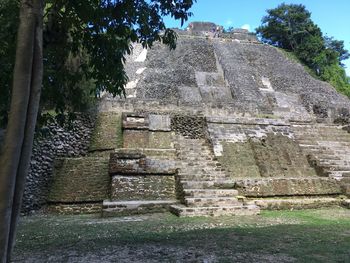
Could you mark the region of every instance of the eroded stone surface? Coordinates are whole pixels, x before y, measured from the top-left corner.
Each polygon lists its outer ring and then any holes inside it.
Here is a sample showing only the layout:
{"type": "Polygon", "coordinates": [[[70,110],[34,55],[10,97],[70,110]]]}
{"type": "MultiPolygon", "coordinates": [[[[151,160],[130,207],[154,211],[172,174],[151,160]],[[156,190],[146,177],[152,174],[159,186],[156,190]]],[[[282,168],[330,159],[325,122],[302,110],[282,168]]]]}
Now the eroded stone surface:
{"type": "Polygon", "coordinates": [[[124,176],[118,175],[112,176],[111,189],[111,199],[114,200],[157,200],[176,199],[175,194],[175,182],[174,175],[170,176],[167,174],[162,175],[158,174],[159,175],[135,176],[124,176]]]}
{"type": "Polygon", "coordinates": [[[338,195],[342,193],[341,187],[337,181],[331,179],[325,178],[272,178],[270,179],[248,179],[236,180],[234,188],[239,190],[240,194],[247,196],[265,197],[274,196],[291,196],[334,195],[338,195]]]}
{"type": "MultiPolygon", "coordinates": [[[[101,114],[96,126],[90,156],[105,157],[117,147],[124,147],[111,155],[109,168],[111,179],[111,198],[121,201],[150,201],[174,198],[176,185],[176,196],[184,204],[171,207],[175,213],[185,215],[209,215],[249,213],[256,214],[260,208],[245,206],[244,199],[237,191],[242,195],[262,197],[277,196],[322,196],[347,194],[349,183],[346,179],[350,177],[350,136],[343,125],[349,120],[350,101],[338,93],[328,84],[315,79],[306,72],[302,66],[288,59],[280,50],[257,42],[255,36],[243,30],[236,30],[228,34],[222,32],[221,28],[211,23],[194,24],[186,31],[178,30],[180,36],[176,51],[171,51],[162,44],[156,43],[153,49],[146,51],[139,45],[134,45],[134,52],[129,55],[125,67],[130,80],[126,88],[126,98],[112,98],[109,94],[104,95],[100,107],[101,114]]],[[[265,206],[269,208],[322,206],[330,203],[310,199],[304,202],[280,201],[265,206]]],[[[127,211],[128,206],[121,204],[110,209],[127,211]]],[[[165,207],[149,204],[149,211],[165,207]]],[[[148,210],[147,205],[143,204],[139,210],[148,210]]],[[[75,169],[71,169],[68,173],[75,175],[75,169]]]]}
{"type": "Polygon", "coordinates": [[[81,158],[69,158],[57,160],[55,164],[55,171],[48,198],[49,203],[66,203],[83,202],[102,201],[109,195],[109,185],[110,179],[108,173],[108,158],[100,157],[83,157],[81,158]]]}
{"type": "Polygon", "coordinates": [[[126,175],[124,174],[133,175],[173,175],[176,173],[175,166],[175,162],[170,160],[169,161],[150,158],[148,158],[141,154],[137,153],[131,153],[129,152],[124,155],[124,154],[120,152],[118,153],[111,153],[109,161],[109,174],[112,175],[126,175]]]}

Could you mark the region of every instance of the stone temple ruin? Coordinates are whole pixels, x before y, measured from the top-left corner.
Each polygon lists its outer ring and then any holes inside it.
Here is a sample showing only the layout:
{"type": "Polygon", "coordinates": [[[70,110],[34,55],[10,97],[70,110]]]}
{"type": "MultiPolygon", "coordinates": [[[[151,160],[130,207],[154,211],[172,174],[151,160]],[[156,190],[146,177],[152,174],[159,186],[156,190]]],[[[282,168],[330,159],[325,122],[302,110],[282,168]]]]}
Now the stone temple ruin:
{"type": "Polygon", "coordinates": [[[60,159],[55,162],[55,172],[48,199],[48,210],[61,213],[101,212],[104,216],[163,211],[170,211],[179,216],[238,214],[257,214],[262,209],[298,209],[337,205],[349,206],[350,184],[350,137],[348,124],[350,105],[349,99],[337,93],[333,87],[310,76],[300,64],[287,58],[281,50],[259,42],[254,35],[242,30],[224,33],[216,25],[209,23],[192,23],[187,30],[177,30],[179,36],[176,51],[171,51],[160,43],[147,51],[137,44],[125,65],[130,80],[126,88],[126,98],[114,98],[107,94],[103,96],[89,150],[89,154],[85,157],[60,159]],[[211,34],[214,27],[216,35],[211,34]]]}

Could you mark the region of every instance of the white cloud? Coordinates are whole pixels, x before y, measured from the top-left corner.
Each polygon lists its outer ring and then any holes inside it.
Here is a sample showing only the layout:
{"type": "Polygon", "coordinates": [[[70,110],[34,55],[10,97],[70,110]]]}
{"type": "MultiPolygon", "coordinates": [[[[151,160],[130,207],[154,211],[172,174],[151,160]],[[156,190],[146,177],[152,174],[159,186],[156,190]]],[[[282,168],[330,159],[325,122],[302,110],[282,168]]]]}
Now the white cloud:
{"type": "Polygon", "coordinates": [[[245,29],[249,31],[251,30],[251,26],[249,24],[245,24],[240,27],[243,29],[245,29]]]}
{"type": "Polygon", "coordinates": [[[228,19],[225,24],[227,25],[225,26],[231,26],[233,23],[234,22],[230,19],[228,19]]]}

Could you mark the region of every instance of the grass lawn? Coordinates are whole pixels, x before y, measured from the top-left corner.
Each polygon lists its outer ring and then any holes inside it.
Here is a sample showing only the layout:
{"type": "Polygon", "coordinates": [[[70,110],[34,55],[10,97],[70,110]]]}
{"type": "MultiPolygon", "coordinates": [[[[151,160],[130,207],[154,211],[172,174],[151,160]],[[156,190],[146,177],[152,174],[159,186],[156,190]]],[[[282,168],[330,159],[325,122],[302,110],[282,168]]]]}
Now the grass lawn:
{"type": "Polygon", "coordinates": [[[333,208],[329,209],[294,211],[263,211],[260,216],[213,217],[179,218],[170,214],[159,214],[113,218],[100,218],[96,215],[63,216],[41,215],[22,218],[19,227],[15,253],[13,258],[14,262],[146,262],[305,262],[350,262],[350,209],[333,208]]]}

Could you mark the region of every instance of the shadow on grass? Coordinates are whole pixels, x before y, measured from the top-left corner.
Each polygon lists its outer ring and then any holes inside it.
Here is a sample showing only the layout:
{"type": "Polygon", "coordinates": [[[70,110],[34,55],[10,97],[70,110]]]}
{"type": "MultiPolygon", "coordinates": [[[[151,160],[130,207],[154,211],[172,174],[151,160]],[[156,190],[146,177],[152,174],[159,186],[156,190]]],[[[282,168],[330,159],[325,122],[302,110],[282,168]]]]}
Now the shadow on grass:
{"type": "Polygon", "coordinates": [[[100,259],[105,262],[350,262],[350,218],[340,218],[331,219],[332,211],[328,211],[328,215],[323,218],[319,212],[311,211],[299,212],[267,212],[252,221],[252,217],[246,217],[200,218],[185,219],[168,216],[157,218],[147,218],[140,221],[110,221],[101,219],[85,217],[53,217],[41,220],[39,219],[21,223],[15,257],[19,261],[25,258],[29,262],[43,262],[48,259],[45,255],[51,255],[51,262],[88,262],[96,262],[100,259]],[[36,257],[36,261],[29,260],[36,257]]]}

